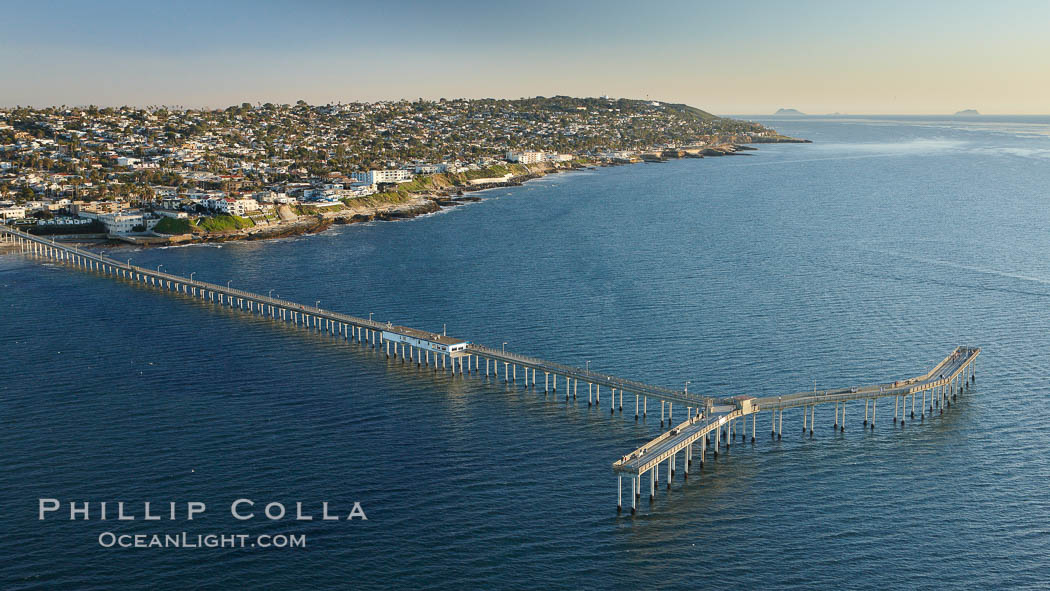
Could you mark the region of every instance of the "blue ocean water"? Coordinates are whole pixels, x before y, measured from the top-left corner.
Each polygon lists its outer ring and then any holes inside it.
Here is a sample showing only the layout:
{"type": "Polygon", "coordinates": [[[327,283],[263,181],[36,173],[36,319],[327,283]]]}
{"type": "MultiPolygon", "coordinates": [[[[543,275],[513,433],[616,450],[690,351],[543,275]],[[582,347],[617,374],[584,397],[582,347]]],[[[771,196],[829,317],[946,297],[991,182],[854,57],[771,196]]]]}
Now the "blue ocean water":
{"type": "Polygon", "coordinates": [[[982,346],[976,385],[944,414],[895,427],[884,404],[875,431],[861,430],[862,404],[849,407],[845,434],[832,433],[832,408],[818,408],[815,435],[802,437],[800,411],[785,413],[784,440],[770,441],[768,415],[759,415],[757,442],[736,446],[642,506],[638,516],[617,515],[613,461],[658,433],[658,410],[636,423],[630,398],[622,415],[600,408],[495,382],[420,370],[356,345],[189,299],[9,254],[0,255],[0,584],[5,589],[225,588],[761,588],[1043,588],[1050,584],[1050,312],[1050,117],[806,117],[763,120],[783,133],[813,139],[814,144],[761,146],[751,155],[626,166],[551,176],[518,187],[482,193],[483,201],[414,220],[339,227],[319,235],[278,241],[146,250],[109,249],[118,258],[303,302],[455,336],[655,383],[713,394],[774,394],[920,375],[959,344],[982,346]],[[37,520],[38,498],[130,504],[205,501],[208,513],[192,521],[124,522],[37,520]],[[102,533],[306,534],[306,549],[100,548],[102,533]],[[305,505],[316,521],[233,520],[228,505],[237,498],[305,505]],[[321,500],[345,515],[357,500],[368,520],[320,522],[321,500]]]}

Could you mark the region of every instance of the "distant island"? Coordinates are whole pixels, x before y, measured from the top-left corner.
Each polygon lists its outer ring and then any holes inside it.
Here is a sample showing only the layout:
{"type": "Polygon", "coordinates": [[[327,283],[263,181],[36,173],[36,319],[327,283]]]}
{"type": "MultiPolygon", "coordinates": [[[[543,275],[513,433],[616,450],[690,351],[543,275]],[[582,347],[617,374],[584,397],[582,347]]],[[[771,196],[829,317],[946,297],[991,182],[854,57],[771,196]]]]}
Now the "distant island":
{"type": "Polygon", "coordinates": [[[781,108],[776,111],[774,115],[805,115],[805,113],[801,112],[796,109],[790,108],[781,108]]]}
{"type": "Polygon", "coordinates": [[[975,109],[967,109],[958,111],[953,115],[957,116],[978,116],[981,114],[975,109]]]}

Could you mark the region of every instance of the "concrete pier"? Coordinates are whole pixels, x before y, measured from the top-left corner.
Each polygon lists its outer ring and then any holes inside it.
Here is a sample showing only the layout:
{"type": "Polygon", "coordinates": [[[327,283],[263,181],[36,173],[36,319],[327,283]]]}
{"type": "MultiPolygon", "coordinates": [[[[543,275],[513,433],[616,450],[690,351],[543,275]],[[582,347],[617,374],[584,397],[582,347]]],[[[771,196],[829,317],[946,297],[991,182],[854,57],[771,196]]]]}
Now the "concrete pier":
{"type": "MultiPolygon", "coordinates": [[[[504,383],[515,382],[518,366],[525,370],[525,385],[528,389],[530,369],[534,388],[537,370],[544,374],[544,392],[557,391],[559,377],[563,378],[567,403],[571,386],[574,401],[580,379],[588,385],[588,405],[599,404],[602,385],[612,390],[609,412],[622,411],[624,391],[635,394],[635,419],[646,416],[649,396],[661,401],[661,435],[612,464],[619,483],[618,509],[622,509],[622,478],[628,476],[634,513],[642,476],[651,471],[650,498],[654,497],[660,462],[667,462],[667,485],[670,489],[677,452],[682,451],[686,475],[689,471],[694,443],[700,442],[700,468],[704,466],[708,444],[713,431],[716,458],[724,436],[727,450],[732,441],[734,420],[742,441],[746,441],[746,416],[770,410],[774,441],[782,438],[784,409],[802,408],[804,430],[814,434],[816,405],[834,404],[834,426],[845,432],[847,402],[864,400],[864,424],[874,430],[877,399],[894,396],[894,423],[908,415],[907,396],[912,396],[911,415],[914,419],[917,396],[921,392],[920,420],[936,406],[942,413],[976,382],[976,360],[981,348],[959,346],[925,375],[862,387],[850,387],[766,397],[741,396],[715,397],[638,382],[585,368],[570,366],[486,346],[436,333],[353,316],[221,285],[144,268],[25,233],[0,225],[0,240],[18,245],[18,251],[29,257],[40,257],[103,276],[258,315],[310,330],[323,331],[400,360],[430,365],[433,352],[433,371],[449,369],[453,377],[458,363],[461,377],[480,373],[480,361],[485,358],[485,376],[497,376],[502,363],[504,383]],[[686,407],[686,420],[675,425],[672,411],[676,402],[686,407]]],[[[752,416],[752,443],[755,439],[757,416],[752,416]]]]}
{"type": "MultiPolygon", "coordinates": [[[[815,407],[821,403],[835,406],[835,427],[844,433],[846,424],[846,410],[848,402],[862,400],[865,404],[865,423],[874,430],[877,400],[891,395],[899,401],[923,392],[938,392],[943,398],[953,391],[956,380],[973,381],[974,364],[982,349],[973,347],[958,347],[930,371],[921,376],[863,387],[853,387],[758,398],[745,396],[717,399],[700,414],[691,416],[684,422],[671,426],[669,430],[613,463],[613,472],[639,478],[664,461],[672,462],[678,451],[686,450],[696,442],[701,444],[701,467],[707,442],[713,432],[716,458],[721,441],[723,428],[731,438],[732,422],[749,414],[756,415],[761,411],[770,411],[772,424],[771,434],[775,440],[782,437],[783,411],[792,408],[802,408],[804,429],[812,433],[815,426],[815,407]],[[869,422],[868,407],[869,401],[871,406],[869,422]]],[[[757,417],[752,416],[752,438],[754,434],[757,417]]]]}

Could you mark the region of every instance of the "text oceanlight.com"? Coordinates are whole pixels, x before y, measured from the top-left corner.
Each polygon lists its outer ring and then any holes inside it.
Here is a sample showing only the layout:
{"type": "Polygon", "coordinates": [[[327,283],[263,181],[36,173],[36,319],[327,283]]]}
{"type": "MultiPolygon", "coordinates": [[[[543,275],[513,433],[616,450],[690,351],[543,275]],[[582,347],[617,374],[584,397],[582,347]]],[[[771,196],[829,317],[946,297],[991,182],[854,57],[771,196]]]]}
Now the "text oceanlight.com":
{"type": "MultiPolygon", "coordinates": [[[[306,534],[269,534],[164,532],[152,533],[131,533],[116,531],[117,523],[124,522],[199,521],[207,512],[207,504],[199,501],[169,502],[80,501],[63,501],[53,498],[38,498],[38,520],[89,521],[110,522],[109,529],[98,534],[97,541],[102,548],[305,548],[307,543],[306,534]]],[[[228,516],[240,522],[254,520],[332,523],[331,524],[368,520],[360,502],[343,503],[315,502],[257,502],[247,498],[239,498],[228,504],[228,516]]]]}
{"type": "Polygon", "coordinates": [[[106,548],[254,548],[306,548],[306,534],[266,534],[257,535],[241,534],[190,534],[186,532],[175,534],[120,534],[106,531],[100,534],[98,538],[99,545],[106,548]]]}

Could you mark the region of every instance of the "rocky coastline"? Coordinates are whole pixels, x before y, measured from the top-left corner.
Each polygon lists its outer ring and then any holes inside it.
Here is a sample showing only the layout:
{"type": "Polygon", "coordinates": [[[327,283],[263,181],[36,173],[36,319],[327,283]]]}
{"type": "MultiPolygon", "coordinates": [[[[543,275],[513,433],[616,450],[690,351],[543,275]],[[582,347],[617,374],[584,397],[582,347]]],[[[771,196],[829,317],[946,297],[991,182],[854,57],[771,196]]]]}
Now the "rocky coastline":
{"type": "MultiPolygon", "coordinates": [[[[483,197],[468,194],[489,189],[519,186],[528,181],[557,173],[646,162],[661,162],[678,158],[698,158],[743,155],[758,148],[742,143],[722,143],[695,148],[669,149],[644,153],[635,159],[623,160],[604,160],[586,164],[572,163],[560,165],[546,163],[528,166],[529,173],[513,176],[497,182],[450,186],[425,194],[414,195],[405,202],[374,205],[350,206],[333,211],[301,215],[292,220],[234,231],[172,235],[158,234],[114,237],[102,242],[111,245],[126,244],[141,247],[265,240],[286,238],[320,233],[337,225],[408,219],[437,212],[444,208],[461,206],[468,203],[482,201],[483,197]]],[[[748,138],[750,143],[811,143],[807,140],[779,136],[774,138],[748,138]]],[[[68,236],[66,241],[81,242],[74,236],[68,236]]],[[[101,243],[97,239],[83,242],[101,243]]]]}

